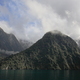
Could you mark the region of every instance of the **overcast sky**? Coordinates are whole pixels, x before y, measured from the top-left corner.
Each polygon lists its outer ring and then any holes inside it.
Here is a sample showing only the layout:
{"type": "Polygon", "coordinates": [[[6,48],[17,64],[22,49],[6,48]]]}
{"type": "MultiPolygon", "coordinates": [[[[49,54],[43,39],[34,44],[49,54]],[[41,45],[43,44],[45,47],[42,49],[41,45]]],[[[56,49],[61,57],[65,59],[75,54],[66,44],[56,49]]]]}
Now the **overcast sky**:
{"type": "Polygon", "coordinates": [[[8,33],[12,33],[16,35],[17,38],[22,39],[30,40],[34,42],[41,38],[46,32],[54,30],[58,30],[67,35],[68,35],[74,39],[79,39],[80,37],[80,0],[0,0],[0,27],[5,30],[4,31],[8,33]]]}

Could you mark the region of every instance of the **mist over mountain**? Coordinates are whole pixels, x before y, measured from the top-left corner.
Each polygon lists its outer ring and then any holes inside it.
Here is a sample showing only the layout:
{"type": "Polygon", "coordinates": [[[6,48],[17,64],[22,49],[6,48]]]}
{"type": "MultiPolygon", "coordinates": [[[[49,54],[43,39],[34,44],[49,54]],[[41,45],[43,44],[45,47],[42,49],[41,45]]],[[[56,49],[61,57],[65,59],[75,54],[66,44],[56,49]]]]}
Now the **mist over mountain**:
{"type": "Polygon", "coordinates": [[[57,34],[55,33],[49,32],[47,33],[39,40],[29,48],[15,55],[13,55],[5,59],[0,63],[1,65],[0,64],[0,69],[52,69],[50,70],[59,69],[61,70],[66,69],[80,69],[80,51],[76,43],[73,39],[66,35],[64,37],[64,33],[63,36],[61,32],[61,34],[57,33],[57,34]]]}
{"type": "Polygon", "coordinates": [[[28,48],[32,45],[33,45],[33,42],[31,42],[27,40],[20,39],[19,42],[20,43],[24,50],[28,48]]]}

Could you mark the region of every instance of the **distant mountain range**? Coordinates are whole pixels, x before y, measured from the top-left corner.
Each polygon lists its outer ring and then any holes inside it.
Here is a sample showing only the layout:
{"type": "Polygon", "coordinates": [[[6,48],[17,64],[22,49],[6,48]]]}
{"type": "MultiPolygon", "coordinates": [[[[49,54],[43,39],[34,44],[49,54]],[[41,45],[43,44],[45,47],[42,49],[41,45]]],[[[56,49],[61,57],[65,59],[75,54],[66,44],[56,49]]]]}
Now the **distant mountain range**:
{"type": "Polygon", "coordinates": [[[0,69],[40,69],[51,70],[60,69],[58,70],[71,69],[69,70],[74,69],[80,69],[80,52],[79,48],[74,40],[68,36],[63,34],[62,33],[58,31],[53,31],[55,32],[49,32],[44,35],[43,38],[38,41],[29,48],[25,50],[20,52],[20,53],[13,55],[7,58],[6,58],[0,62],[0,69]]]}

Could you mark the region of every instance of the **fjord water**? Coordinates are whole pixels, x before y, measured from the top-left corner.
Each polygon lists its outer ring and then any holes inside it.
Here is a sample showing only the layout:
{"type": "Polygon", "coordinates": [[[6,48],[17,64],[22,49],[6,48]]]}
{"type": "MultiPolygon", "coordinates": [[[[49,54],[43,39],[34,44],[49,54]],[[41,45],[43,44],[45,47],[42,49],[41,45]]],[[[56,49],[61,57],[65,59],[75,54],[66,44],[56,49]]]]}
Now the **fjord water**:
{"type": "Polygon", "coordinates": [[[0,70],[0,80],[80,80],[80,71],[76,70],[0,70]]]}

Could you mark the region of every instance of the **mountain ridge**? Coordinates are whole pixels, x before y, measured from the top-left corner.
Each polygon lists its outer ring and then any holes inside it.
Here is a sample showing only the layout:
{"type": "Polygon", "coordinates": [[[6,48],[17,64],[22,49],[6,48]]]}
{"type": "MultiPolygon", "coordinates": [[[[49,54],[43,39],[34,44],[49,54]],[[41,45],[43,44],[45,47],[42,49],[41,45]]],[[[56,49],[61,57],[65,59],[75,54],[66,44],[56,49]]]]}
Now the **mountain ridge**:
{"type": "Polygon", "coordinates": [[[29,48],[15,55],[13,55],[5,59],[0,63],[1,65],[0,64],[0,69],[46,69],[53,70],[57,69],[61,70],[68,69],[80,69],[80,51],[75,41],[71,38],[66,35],[67,36],[63,36],[59,34],[57,34],[55,35],[50,32],[47,33],[39,40],[29,48]]]}

